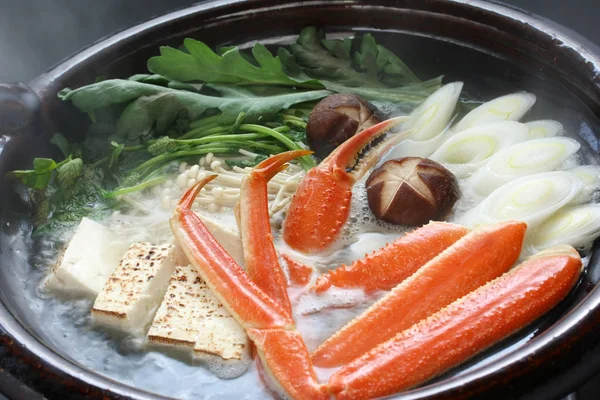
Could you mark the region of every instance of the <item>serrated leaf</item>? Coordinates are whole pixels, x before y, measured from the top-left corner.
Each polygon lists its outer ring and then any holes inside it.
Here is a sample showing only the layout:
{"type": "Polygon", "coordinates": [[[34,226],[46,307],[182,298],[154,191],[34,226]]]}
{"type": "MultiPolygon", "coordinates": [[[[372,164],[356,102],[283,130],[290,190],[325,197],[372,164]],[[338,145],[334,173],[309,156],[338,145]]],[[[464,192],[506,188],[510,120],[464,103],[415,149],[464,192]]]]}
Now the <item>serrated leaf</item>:
{"type": "Polygon", "coordinates": [[[162,47],[160,56],[149,58],[148,63],[148,69],[153,72],[181,82],[200,81],[209,83],[247,85],[255,85],[259,84],[295,86],[307,84],[314,87],[315,82],[307,82],[289,77],[283,70],[279,57],[274,57],[264,45],[257,43],[252,50],[252,55],[255,63],[248,60],[248,56],[244,54],[236,47],[229,47],[221,54],[217,54],[205,44],[193,39],[184,39],[184,45],[188,53],[168,47],[162,47]]]}
{"type": "MultiPolygon", "coordinates": [[[[338,56],[331,53],[327,48],[322,45],[323,35],[314,27],[308,27],[302,30],[296,42],[290,46],[291,53],[294,55],[295,61],[302,69],[308,75],[318,79],[324,79],[335,82],[342,85],[353,87],[365,85],[372,87],[386,87],[376,79],[371,78],[355,70],[352,64],[352,60],[344,52],[335,50],[338,56]]],[[[335,48],[333,41],[329,41],[327,45],[331,48],[335,48]]]]}

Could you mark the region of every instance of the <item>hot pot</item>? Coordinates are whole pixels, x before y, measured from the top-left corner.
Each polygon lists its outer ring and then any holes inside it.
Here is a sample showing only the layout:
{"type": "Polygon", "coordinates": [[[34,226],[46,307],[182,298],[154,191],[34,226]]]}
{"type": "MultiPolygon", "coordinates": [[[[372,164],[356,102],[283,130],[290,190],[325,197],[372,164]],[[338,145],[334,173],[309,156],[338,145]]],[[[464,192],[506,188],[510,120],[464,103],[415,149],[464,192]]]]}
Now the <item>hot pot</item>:
{"type": "MultiPolygon", "coordinates": [[[[518,89],[529,90],[548,100],[544,106],[558,114],[565,110],[571,111],[565,125],[590,145],[587,156],[593,163],[600,146],[600,49],[576,34],[548,20],[498,3],[473,0],[319,0],[297,1],[258,0],[214,0],[151,20],[93,44],[27,84],[0,86],[0,133],[11,138],[2,145],[0,164],[0,390],[15,398],[34,399],[38,392],[49,398],[120,398],[151,399],[160,397],[114,381],[70,360],[45,340],[44,324],[33,319],[29,306],[19,294],[27,280],[28,262],[9,239],[16,231],[14,220],[27,216],[27,208],[14,188],[4,177],[6,171],[28,167],[33,157],[53,154],[48,140],[52,133],[61,131],[75,138],[86,124],[84,116],[58,99],[57,92],[64,87],[76,87],[92,82],[96,76],[125,77],[145,70],[145,60],[157,53],[159,44],[177,46],[184,37],[194,37],[213,45],[231,43],[248,44],[255,40],[281,43],[289,40],[306,25],[324,26],[331,32],[372,31],[384,45],[392,48],[422,76],[445,74],[447,81],[463,80],[473,97],[488,98],[518,89]]],[[[514,398],[548,399],[561,397],[580,385],[600,368],[600,287],[599,243],[594,246],[585,277],[568,299],[541,320],[467,364],[423,386],[397,396],[404,399],[487,397],[505,399],[514,398]]]]}

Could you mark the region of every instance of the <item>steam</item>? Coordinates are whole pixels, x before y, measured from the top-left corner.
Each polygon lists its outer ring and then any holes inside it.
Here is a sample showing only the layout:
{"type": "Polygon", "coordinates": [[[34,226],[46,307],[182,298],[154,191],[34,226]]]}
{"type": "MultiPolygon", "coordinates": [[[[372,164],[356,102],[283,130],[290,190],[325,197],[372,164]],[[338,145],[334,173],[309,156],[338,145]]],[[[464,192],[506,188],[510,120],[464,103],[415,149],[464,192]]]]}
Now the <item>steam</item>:
{"type": "Polygon", "coordinates": [[[4,1],[0,15],[0,82],[27,82],[70,55],[106,36],[158,15],[193,4],[192,0],[173,0],[166,2],[159,0],[149,0],[142,2],[112,0],[94,1],[49,0],[45,1],[21,0],[19,1],[4,1]]]}

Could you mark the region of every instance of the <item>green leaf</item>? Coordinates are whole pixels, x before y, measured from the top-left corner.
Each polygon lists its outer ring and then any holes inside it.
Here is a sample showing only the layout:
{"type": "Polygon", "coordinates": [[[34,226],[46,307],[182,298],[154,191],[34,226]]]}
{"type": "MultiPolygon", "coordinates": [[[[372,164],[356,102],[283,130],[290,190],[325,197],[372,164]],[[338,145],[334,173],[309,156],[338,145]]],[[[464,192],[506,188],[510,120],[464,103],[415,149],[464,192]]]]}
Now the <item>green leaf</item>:
{"type": "Polygon", "coordinates": [[[33,164],[35,173],[40,174],[48,173],[52,171],[57,168],[57,164],[54,160],[46,158],[35,158],[33,164]]]}
{"type": "Polygon", "coordinates": [[[169,84],[170,80],[158,74],[152,74],[154,75],[146,74],[137,74],[128,78],[128,80],[145,83],[152,84],[160,86],[166,86],[169,84]]]}
{"type": "Polygon", "coordinates": [[[12,171],[7,174],[8,176],[19,180],[26,186],[33,189],[45,189],[48,185],[51,179],[52,173],[58,166],[54,160],[46,158],[36,158],[34,161],[34,170],[18,170],[12,171]]]}
{"type": "Polygon", "coordinates": [[[200,81],[211,83],[246,85],[280,85],[291,86],[306,85],[313,87],[319,83],[294,79],[285,74],[278,56],[274,57],[264,45],[257,43],[252,50],[252,55],[256,63],[251,62],[235,47],[226,48],[222,55],[217,54],[205,44],[199,41],[189,38],[184,40],[184,45],[188,53],[169,47],[161,47],[161,55],[148,59],[148,69],[153,72],[167,77],[171,79],[185,82],[194,81],[200,81]]]}
{"type": "Polygon", "coordinates": [[[60,188],[66,188],[74,186],[77,180],[82,173],[83,169],[83,163],[80,158],[76,158],[71,160],[57,168],[57,183],[60,188]]]}
{"type": "Polygon", "coordinates": [[[441,77],[421,83],[408,67],[396,56],[392,52],[377,44],[374,38],[369,34],[364,35],[360,40],[360,49],[352,56],[352,39],[324,39],[323,34],[313,27],[308,27],[302,31],[296,43],[290,46],[290,52],[280,47],[278,54],[284,64],[286,72],[293,76],[309,76],[319,79],[326,89],[341,93],[354,93],[367,99],[395,103],[418,104],[441,86],[441,77]]]}
{"type": "Polygon", "coordinates": [[[441,86],[442,76],[416,84],[395,88],[375,88],[366,86],[362,87],[350,87],[330,82],[325,82],[327,89],[339,93],[350,93],[358,95],[370,101],[383,101],[397,104],[402,103],[406,103],[416,105],[420,103],[441,86]]]}
{"type": "MultiPolygon", "coordinates": [[[[323,34],[314,27],[307,27],[301,31],[296,43],[290,45],[290,49],[298,66],[306,73],[314,78],[330,80],[343,85],[353,87],[365,85],[372,87],[386,87],[377,79],[366,75],[355,70],[352,61],[344,48],[347,44],[342,43],[338,46],[335,46],[333,41],[326,42],[329,47],[333,49],[334,53],[330,52],[327,48],[322,45],[323,34]]],[[[286,57],[288,63],[290,58],[286,57]]]]}
{"type": "Polygon", "coordinates": [[[160,93],[150,96],[144,96],[137,99],[125,108],[117,123],[117,135],[133,140],[141,136],[147,135],[154,126],[159,133],[165,132],[173,123],[177,118],[179,114],[185,107],[178,99],[177,91],[160,93]]]}
{"type": "Polygon", "coordinates": [[[280,111],[298,103],[320,99],[332,93],[324,90],[291,93],[273,96],[259,96],[241,87],[216,85],[210,86],[224,96],[223,97],[209,96],[126,80],[115,79],[89,85],[72,91],[64,98],[73,102],[75,106],[83,111],[87,111],[108,106],[113,104],[133,101],[126,107],[117,124],[117,131],[132,139],[146,134],[155,126],[160,135],[177,117],[184,110],[191,121],[197,119],[206,111],[216,109],[223,111],[218,123],[222,125],[233,124],[241,112],[245,113],[245,122],[255,122],[273,115],[280,111]]]}
{"type": "Polygon", "coordinates": [[[59,133],[56,133],[51,139],[51,143],[57,146],[61,151],[65,157],[68,157],[71,153],[71,145],[66,137],[59,133]]]}

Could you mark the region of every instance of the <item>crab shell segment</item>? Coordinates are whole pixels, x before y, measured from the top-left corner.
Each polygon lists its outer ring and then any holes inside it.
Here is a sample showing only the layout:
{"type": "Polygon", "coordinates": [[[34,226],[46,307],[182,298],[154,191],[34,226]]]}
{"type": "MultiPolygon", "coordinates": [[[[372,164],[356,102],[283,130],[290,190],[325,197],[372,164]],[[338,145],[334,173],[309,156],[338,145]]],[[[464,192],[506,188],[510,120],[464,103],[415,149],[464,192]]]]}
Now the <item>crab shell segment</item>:
{"type": "MultiPolygon", "coordinates": [[[[264,367],[281,389],[289,396],[295,399],[330,399],[326,387],[318,383],[306,346],[295,329],[294,322],[288,311],[268,294],[263,291],[221,246],[204,225],[200,219],[190,208],[195,198],[202,188],[216,176],[210,176],[200,181],[186,192],[175,210],[170,222],[172,231],[179,245],[211,290],[248,334],[255,345],[264,367]]],[[[274,268],[272,265],[263,268],[274,268]]],[[[261,250],[252,249],[257,252],[261,250]]]]}
{"type": "Polygon", "coordinates": [[[244,259],[247,273],[260,289],[266,293],[284,309],[291,318],[292,313],[291,306],[287,291],[287,280],[283,270],[279,264],[278,257],[274,247],[269,216],[267,182],[287,166],[287,162],[299,157],[313,153],[307,150],[296,150],[282,153],[271,157],[258,164],[242,181],[239,201],[236,206],[235,210],[244,250],[244,259]]]}
{"type": "Polygon", "coordinates": [[[362,314],[358,316],[318,347],[313,354],[312,359],[314,364],[320,367],[335,367],[349,362],[456,300],[506,272],[517,260],[520,254],[527,227],[526,223],[519,221],[508,221],[479,227],[468,233],[437,255],[375,303],[362,314]]]}
{"type": "Polygon", "coordinates": [[[377,161],[382,154],[405,137],[402,133],[395,134],[370,150],[367,155],[363,156],[357,164],[356,160],[360,152],[374,140],[384,134],[390,129],[408,119],[408,117],[397,117],[382,122],[358,133],[340,145],[316,167],[310,170],[302,180],[291,203],[287,217],[284,223],[284,240],[292,249],[308,253],[322,251],[337,238],[341,229],[348,219],[353,186],[377,161]]]}
{"type": "Polygon", "coordinates": [[[434,314],[400,333],[338,370],[329,380],[330,390],[338,400],[374,398],[391,394],[413,387],[468,359],[536,320],[563,300],[579,280],[582,268],[582,261],[576,250],[569,246],[558,246],[539,253],[510,271],[461,298],[434,314]]]}

